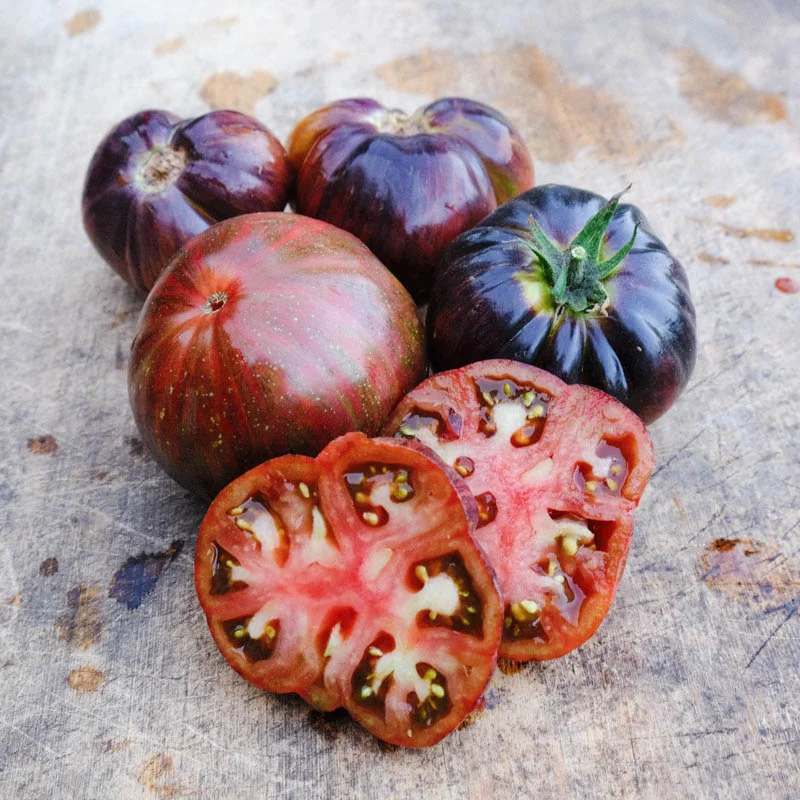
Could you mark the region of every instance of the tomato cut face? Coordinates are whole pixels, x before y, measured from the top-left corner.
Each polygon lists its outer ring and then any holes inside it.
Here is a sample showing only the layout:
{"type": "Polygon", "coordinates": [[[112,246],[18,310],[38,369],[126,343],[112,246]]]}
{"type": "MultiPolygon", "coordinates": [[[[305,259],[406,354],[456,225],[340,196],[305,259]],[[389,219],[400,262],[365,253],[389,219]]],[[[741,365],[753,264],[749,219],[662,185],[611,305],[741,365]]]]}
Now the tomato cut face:
{"type": "Polygon", "coordinates": [[[630,410],[599,390],[577,385],[568,386],[555,376],[534,367],[509,360],[491,360],[431,376],[401,401],[384,429],[384,434],[428,445],[461,475],[475,496],[479,517],[476,536],[496,574],[504,602],[503,636],[499,655],[517,660],[543,660],[562,656],[587,640],[596,630],[610,607],[626,558],[633,529],[632,516],[654,464],[652,446],[644,425],[630,410]]]}
{"type": "Polygon", "coordinates": [[[426,447],[393,439],[371,440],[358,432],[332,441],[317,458],[286,456],[264,463],[235,480],[218,495],[207,512],[198,537],[195,573],[197,593],[216,643],[232,667],[254,685],[271,692],[296,692],[321,711],[344,706],[354,719],[382,740],[411,748],[432,745],[460,724],[478,701],[494,669],[504,611],[490,570],[472,537],[479,516],[476,503],[462,481],[426,447]]]}

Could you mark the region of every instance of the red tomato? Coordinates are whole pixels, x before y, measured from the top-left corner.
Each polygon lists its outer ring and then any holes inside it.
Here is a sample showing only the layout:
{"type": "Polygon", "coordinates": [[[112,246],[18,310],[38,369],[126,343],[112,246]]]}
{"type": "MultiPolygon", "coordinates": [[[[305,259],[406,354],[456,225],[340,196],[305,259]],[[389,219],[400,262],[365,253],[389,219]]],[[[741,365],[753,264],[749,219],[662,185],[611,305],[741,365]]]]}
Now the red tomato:
{"type": "Polygon", "coordinates": [[[212,503],[199,531],[195,572],[197,593],[216,643],[232,667],[254,685],[271,692],[296,692],[319,709],[330,710],[343,705],[356,721],[383,740],[410,748],[434,744],[457,726],[476,705],[493,671],[502,626],[502,607],[492,575],[471,535],[477,522],[477,507],[465,484],[426,447],[390,439],[371,440],[355,432],[335,440],[316,459],[290,455],[261,464],[226,487],[212,503]]]}
{"type": "Polygon", "coordinates": [[[235,477],[268,458],[291,452],[314,455],[336,436],[356,429],[375,435],[397,401],[423,377],[426,367],[420,324],[413,301],[400,284],[354,236],[325,223],[291,214],[267,213],[238,216],[219,224],[187,243],[152,290],[144,306],[132,350],[129,374],[130,401],[143,441],[163,468],[184,486],[209,498],[235,477]]]}
{"type": "Polygon", "coordinates": [[[499,655],[517,660],[544,660],[561,656],[589,639],[608,611],[622,574],[633,529],[632,516],[654,464],[652,445],[643,423],[629,409],[597,389],[566,383],[539,368],[507,360],[490,360],[432,376],[401,400],[383,433],[427,444],[463,476],[478,501],[480,521],[476,536],[496,574],[505,604],[503,638],[499,655]]]}

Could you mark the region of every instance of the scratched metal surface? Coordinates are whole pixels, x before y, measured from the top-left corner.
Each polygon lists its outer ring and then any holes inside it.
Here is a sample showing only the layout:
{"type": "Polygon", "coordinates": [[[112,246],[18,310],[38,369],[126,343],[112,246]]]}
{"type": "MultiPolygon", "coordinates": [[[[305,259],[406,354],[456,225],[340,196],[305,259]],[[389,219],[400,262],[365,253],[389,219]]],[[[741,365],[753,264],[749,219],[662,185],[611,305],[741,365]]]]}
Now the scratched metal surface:
{"type": "Polygon", "coordinates": [[[800,78],[800,13],[796,0],[696,0],[457,3],[431,0],[265,3],[194,1],[3,2],[0,23],[4,71],[0,86],[0,270],[3,299],[0,310],[0,796],[4,798],[341,797],[750,797],[800,797],[799,668],[800,444],[800,296],[777,289],[780,277],[800,282],[800,78]],[[474,723],[424,753],[384,748],[341,715],[315,715],[300,700],[263,695],[236,676],[215,651],[194,598],[191,577],[195,531],[204,509],[158,470],[142,449],[127,406],[126,359],[141,301],[96,257],[80,226],[79,197],[84,170],[97,141],[114,122],[142,107],[164,107],[189,116],[230,104],[254,113],[284,138],[301,115],[338,96],[365,95],[408,108],[446,93],[476,96],[501,108],[519,125],[535,154],[539,181],[572,183],[608,194],[633,181],[631,197],[687,267],[699,315],[699,358],[693,381],[675,408],[652,428],[659,464],[641,506],[628,568],[609,618],[587,646],[560,661],[497,673],[474,723]]]}

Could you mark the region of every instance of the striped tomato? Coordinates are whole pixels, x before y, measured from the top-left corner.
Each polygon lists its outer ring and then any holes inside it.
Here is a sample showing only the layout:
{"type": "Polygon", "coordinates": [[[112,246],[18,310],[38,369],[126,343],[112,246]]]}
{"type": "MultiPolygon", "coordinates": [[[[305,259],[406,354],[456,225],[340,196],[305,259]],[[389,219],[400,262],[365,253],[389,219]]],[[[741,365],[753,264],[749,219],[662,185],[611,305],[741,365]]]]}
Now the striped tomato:
{"type": "Polygon", "coordinates": [[[129,371],[130,401],[143,441],[161,466],[185,487],[208,498],[241,473],[269,458],[290,453],[314,455],[339,434],[356,430],[375,435],[397,401],[423,377],[426,367],[422,333],[415,305],[408,293],[357,238],[326,223],[293,214],[273,212],[238,216],[218,224],[191,240],[176,256],[152,290],[144,306],[133,345],[129,371]]]}

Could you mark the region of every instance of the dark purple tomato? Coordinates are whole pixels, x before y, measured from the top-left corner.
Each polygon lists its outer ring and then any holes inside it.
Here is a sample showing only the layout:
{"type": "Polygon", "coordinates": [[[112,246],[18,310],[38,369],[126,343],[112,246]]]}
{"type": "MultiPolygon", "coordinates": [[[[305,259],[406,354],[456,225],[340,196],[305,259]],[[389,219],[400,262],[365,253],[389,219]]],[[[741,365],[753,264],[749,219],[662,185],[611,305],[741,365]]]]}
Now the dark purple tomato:
{"type": "Polygon", "coordinates": [[[193,492],[209,498],[236,477],[265,460],[288,453],[315,455],[331,440],[351,430],[375,435],[398,400],[425,376],[426,365],[421,327],[413,299],[357,238],[326,223],[293,214],[276,212],[239,216],[213,226],[181,249],[153,288],[143,308],[132,350],[129,374],[129,393],[134,416],[146,446],[169,474],[193,492]]]}
{"type": "Polygon", "coordinates": [[[534,173],[530,155],[518,132],[501,113],[486,105],[464,98],[443,98],[409,115],[397,110],[391,110],[370,99],[342,99],[314,112],[297,124],[288,141],[289,157],[299,173],[295,204],[298,212],[325,220],[357,235],[400,280],[418,301],[426,299],[440,255],[455,236],[477,223],[497,206],[533,185],[534,173]]]}
{"type": "Polygon", "coordinates": [[[294,171],[280,142],[265,126],[238,111],[218,110],[186,121],[166,111],[146,110],[125,119],[109,132],[93,155],[86,178],[82,202],[85,230],[101,256],[129,283],[145,294],[181,246],[216,222],[241,214],[284,209],[292,186],[294,171]]]}
{"type": "Polygon", "coordinates": [[[431,360],[436,369],[449,369],[490,358],[507,358],[539,366],[567,382],[593,385],[621,401],[649,423],[670,408],[685,386],[694,367],[696,352],[695,313],[684,268],[651,231],[641,211],[632,205],[619,205],[620,194],[608,200],[591,192],[560,185],[544,185],[531,190],[510,201],[454,241],[443,258],[430,299],[427,321],[431,360]]]}

